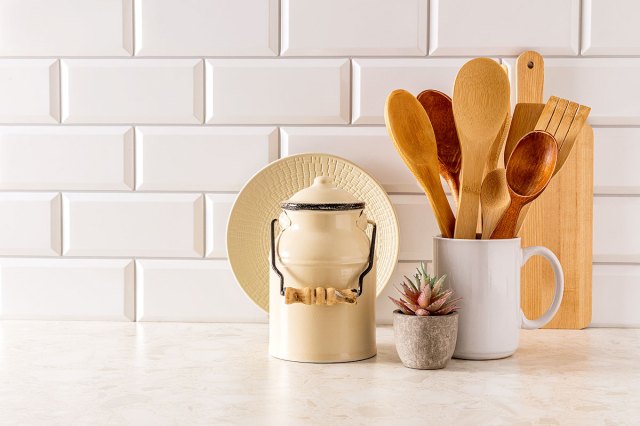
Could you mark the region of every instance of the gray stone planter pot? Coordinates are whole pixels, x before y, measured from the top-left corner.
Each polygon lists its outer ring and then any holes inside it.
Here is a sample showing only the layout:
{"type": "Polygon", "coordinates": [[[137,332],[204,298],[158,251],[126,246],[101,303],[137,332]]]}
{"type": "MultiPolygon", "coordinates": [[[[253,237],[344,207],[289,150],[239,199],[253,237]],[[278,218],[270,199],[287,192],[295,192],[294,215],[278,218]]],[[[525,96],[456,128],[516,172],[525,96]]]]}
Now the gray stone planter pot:
{"type": "Polygon", "coordinates": [[[440,369],[445,367],[452,356],[455,349],[458,327],[458,312],[443,316],[421,316],[405,315],[396,309],[393,323],[396,348],[402,363],[407,367],[417,369],[440,369]]]}

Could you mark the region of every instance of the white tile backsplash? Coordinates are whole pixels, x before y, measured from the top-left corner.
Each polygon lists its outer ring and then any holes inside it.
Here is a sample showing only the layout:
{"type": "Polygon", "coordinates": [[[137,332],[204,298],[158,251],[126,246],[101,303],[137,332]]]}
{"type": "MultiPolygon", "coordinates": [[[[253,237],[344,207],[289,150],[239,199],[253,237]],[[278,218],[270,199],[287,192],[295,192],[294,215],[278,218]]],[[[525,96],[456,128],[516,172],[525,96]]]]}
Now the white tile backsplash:
{"type": "MultiPolygon", "coordinates": [[[[544,96],[545,100],[552,95],[572,100],[591,107],[589,122],[593,125],[640,125],[640,105],[637,101],[640,97],[640,80],[636,77],[640,71],[640,58],[545,58],[545,83],[544,96]]],[[[509,58],[506,62],[513,66],[514,60],[509,58]]]]}
{"type": "Polygon", "coordinates": [[[60,119],[60,89],[59,80],[60,74],[59,61],[54,59],[0,59],[0,123],[27,123],[31,124],[48,123],[57,123],[60,119]]]}
{"type": "Polygon", "coordinates": [[[133,190],[133,178],[134,135],[132,127],[101,127],[89,126],[67,127],[45,126],[0,126],[0,189],[9,190],[133,190]]]}
{"type": "Polygon", "coordinates": [[[636,127],[626,128],[603,127],[594,129],[594,190],[596,194],[633,194],[640,195],[640,175],[637,168],[637,163],[640,156],[640,128],[636,127]]]}
{"type": "Polygon", "coordinates": [[[640,55],[640,27],[637,20],[640,16],[640,3],[635,0],[617,0],[613,3],[606,0],[583,0],[582,21],[582,55],[602,55],[606,56],[627,55],[640,55]]]}
{"type": "Polygon", "coordinates": [[[386,0],[327,0],[319,1],[297,0],[282,0],[282,54],[288,56],[358,55],[377,56],[425,56],[427,49],[427,0],[395,0],[391,2],[386,0]]]}
{"type": "MultiPolygon", "coordinates": [[[[631,300],[638,299],[640,253],[640,179],[636,165],[640,150],[640,32],[637,22],[640,6],[632,0],[514,0],[323,0],[99,0],[0,0],[0,318],[93,319],[159,321],[264,321],[268,318],[243,296],[226,262],[226,226],[231,207],[241,188],[258,170],[277,158],[304,152],[325,152],[344,157],[363,167],[389,191],[400,220],[400,263],[390,284],[413,272],[417,261],[432,259],[431,236],[439,232],[427,200],[393,147],[384,127],[383,112],[387,93],[401,87],[415,94],[429,87],[451,94],[458,69],[472,56],[488,56],[513,68],[516,56],[524,50],[539,50],[545,57],[545,96],[563,96],[592,107],[590,121],[595,130],[594,211],[594,325],[639,326],[631,300]]],[[[385,297],[378,300],[378,322],[390,323],[392,307],[385,297]]]]}
{"type": "Polygon", "coordinates": [[[291,59],[219,59],[206,61],[206,99],[207,123],[222,124],[344,124],[349,122],[349,100],[350,66],[348,59],[315,59],[311,60],[291,59]]]}
{"type": "Polygon", "coordinates": [[[5,56],[130,56],[133,52],[133,0],[104,0],[100,1],[72,0],[0,0],[0,55],[5,56]]]}
{"type": "Polygon", "coordinates": [[[430,54],[440,56],[464,56],[473,55],[482,56],[501,55],[516,56],[526,50],[535,50],[544,55],[574,55],[578,54],[579,32],[580,0],[539,0],[535,1],[517,0],[487,0],[479,1],[457,0],[430,0],[430,54]]]}
{"type": "Polygon", "coordinates": [[[236,322],[266,322],[267,316],[248,299],[236,283],[228,263],[223,260],[138,260],[136,264],[136,283],[137,289],[136,306],[137,321],[236,322]]]}
{"type": "Polygon", "coordinates": [[[134,308],[135,291],[134,284],[134,261],[125,259],[0,259],[0,319],[49,319],[131,321],[135,319],[134,308]]]}
{"type": "Polygon", "coordinates": [[[197,124],[202,122],[204,116],[203,91],[203,62],[199,59],[174,59],[170,60],[148,59],[133,60],[111,59],[64,59],[61,64],[62,120],[65,123],[108,123],[121,124],[130,123],[151,124],[162,123],[185,124],[197,124]]]}
{"type": "Polygon", "coordinates": [[[108,194],[86,193],[65,193],[63,197],[63,254],[70,256],[159,257],[202,257],[204,249],[204,203],[202,194],[108,194]]]}
{"type": "Polygon", "coordinates": [[[278,54],[279,23],[279,0],[247,0],[239,1],[217,0],[136,0],[135,4],[136,56],[273,56],[278,54]]]}
{"type": "Polygon", "coordinates": [[[593,262],[640,262],[640,196],[596,196],[594,200],[593,219],[594,224],[593,243],[593,262]]]}
{"type": "Polygon", "coordinates": [[[60,195],[56,193],[0,192],[0,256],[57,256],[61,254],[61,226],[60,195]]]}
{"type": "Polygon", "coordinates": [[[251,176],[278,157],[278,131],[276,127],[255,127],[247,128],[225,127],[143,127],[136,127],[136,185],[138,190],[189,191],[239,191],[251,176]]]}
{"type": "Polygon", "coordinates": [[[366,59],[358,58],[353,60],[353,93],[352,98],[353,124],[384,124],[384,106],[387,95],[393,90],[402,88],[416,95],[427,88],[439,90],[451,96],[456,75],[460,68],[469,58],[439,59],[432,58],[418,59],[366,59]]]}
{"type": "Polygon", "coordinates": [[[345,158],[357,164],[373,176],[388,192],[409,192],[422,193],[422,189],[418,185],[415,178],[403,163],[402,159],[398,156],[385,127],[378,127],[364,126],[360,127],[281,127],[281,156],[286,156],[296,154],[312,152],[324,152],[345,158]]]}

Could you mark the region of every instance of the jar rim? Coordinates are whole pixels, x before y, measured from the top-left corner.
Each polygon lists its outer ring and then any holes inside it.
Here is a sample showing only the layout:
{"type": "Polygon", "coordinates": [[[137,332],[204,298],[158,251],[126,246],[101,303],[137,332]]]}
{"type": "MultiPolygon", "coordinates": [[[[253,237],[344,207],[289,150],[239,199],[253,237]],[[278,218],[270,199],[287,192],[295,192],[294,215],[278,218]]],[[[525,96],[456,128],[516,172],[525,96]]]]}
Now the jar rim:
{"type": "Polygon", "coordinates": [[[365,206],[365,202],[347,203],[310,203],[288,202],[281,203],[281,208],[285,210],[297,211],[301,210],[324,211],[337,211],[358,210],[362,210],[365,206]]]}

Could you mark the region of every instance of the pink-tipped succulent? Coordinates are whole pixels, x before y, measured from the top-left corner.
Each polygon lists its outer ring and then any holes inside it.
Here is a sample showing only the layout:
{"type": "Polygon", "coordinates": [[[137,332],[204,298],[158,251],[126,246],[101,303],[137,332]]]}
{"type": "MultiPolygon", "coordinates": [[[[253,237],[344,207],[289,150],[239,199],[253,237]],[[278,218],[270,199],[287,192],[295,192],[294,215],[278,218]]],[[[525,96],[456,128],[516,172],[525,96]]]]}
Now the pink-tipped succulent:
{"type": "Polygon", "coordinates": [[[456,304],[461,298],[453,298],[454,290],[445,288],[444,283],[446,275],[441,276],[440,278],[432,277],[426,272],[424,263],[421,263],[414,276],[415,282],[405,276],[405,281],[401,283],[402,289],[397,289],[402,296],[399,300],[389,297],[399,308],[401,312],[407,315],[426,316],[431,316],[446,315],[457,311],[459,308],[456,304]]]}

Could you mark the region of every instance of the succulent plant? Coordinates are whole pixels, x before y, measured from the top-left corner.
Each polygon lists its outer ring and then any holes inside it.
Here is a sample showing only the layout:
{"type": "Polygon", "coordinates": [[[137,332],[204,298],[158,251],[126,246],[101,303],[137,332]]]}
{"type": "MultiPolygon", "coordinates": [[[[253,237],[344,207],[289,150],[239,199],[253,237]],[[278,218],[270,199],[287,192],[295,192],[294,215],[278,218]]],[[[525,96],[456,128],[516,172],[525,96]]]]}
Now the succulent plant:
{"type": "Polygon", "coordinates": [[[439,278],[430,276],[426,271],[424,263],[421,263],[412,281],[407,275],[401,285],[402,289],[396,288],[402,297],[398,300],[391,297],[390,298],[399,308],[405,315],[430,316],[446,315],[457,311],[459,308],[456,304],[461,298],[453,298],[454,291],[445,287],[444,282],[447,276],[444,275],[439,278]]]}

